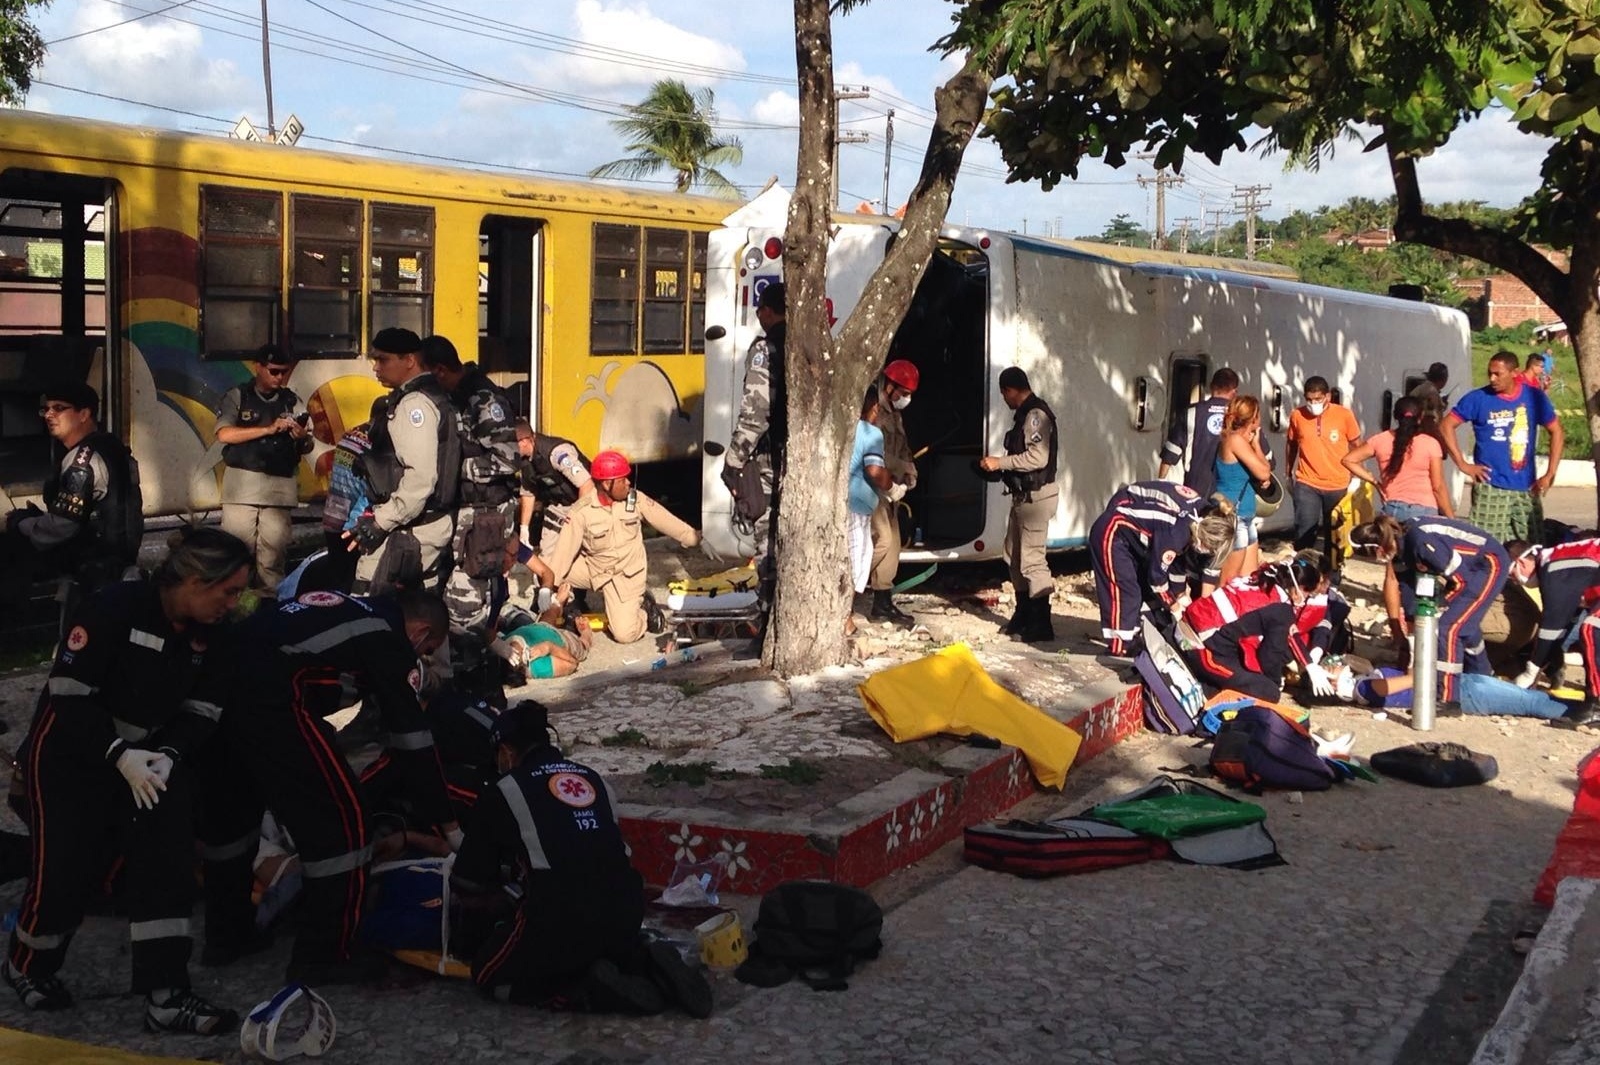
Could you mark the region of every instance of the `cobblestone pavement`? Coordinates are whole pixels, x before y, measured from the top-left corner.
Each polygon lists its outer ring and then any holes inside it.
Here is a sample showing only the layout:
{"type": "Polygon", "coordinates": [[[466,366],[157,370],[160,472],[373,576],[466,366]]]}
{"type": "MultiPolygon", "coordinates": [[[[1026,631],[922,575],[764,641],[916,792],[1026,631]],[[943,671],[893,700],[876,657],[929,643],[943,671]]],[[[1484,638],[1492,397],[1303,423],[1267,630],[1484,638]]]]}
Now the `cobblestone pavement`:
{"type": "MultiPolygon", "coordinates": [[[[845,993],[817,994],[798,984],[759,991],[719,977],[716,1015],[707,1021],[557,1015],[481,1002],[463,985],[397,967],[386,987],[362,990],[328,988],[341,1034],[328,1060],[383,1064],[439,1061],[641,1063],[972,1061],[997,1057],[1075,1062],[1452,1062],[1466,1059],[1429,1041],[1428,1018],[1441,1014],[1491,1018],[1504,991],[1450,978],[1470,951],[1509,952],[1505,937],[1482,941],[1486,917],[1526,900],[1571,801],[1574,766],[1596,737],[1515,719],[1443,718],[1430,738],[1458,740],[1499,758],[1501,776],[1487,787],[1437,792],[1393,782],[1347,785],[1326,794],[1260,798],[1288,866],[1250,873],[1155,863],[1076,877],[1031,882],[965,867],[955,845],[873,887],[888,909],[883,957],[862,967],[845,993]]],[[[147,1037],[138,1032],[139,1003],[127,994],[126,925],[107,916],[86,924],[63,974],[81,1001],[61,1015],[29,1015],[0,993],[0,1025],[129,1049],[239,1062],[236,1042],[147,1037]]],[[[1063,795],[1039,795],[1018,810],[1029,817],[1072,811],[1204,757],[1189,740],[1142,735],[1073,774],[1063,795]]],[[[642,691],[646,678],[609,674],[565,712],[576,733],[597,736],[650,705],[712,696],[642,691]]],[[[243,1009],[275,991],[288,949],[283,946],[225,971],[195,969],[198,989],[243,1009]]],[[[1357,753],[1366,754],[1419,739],[1398,719],[1376,720],[1365,711],[1332,707],[1315,712],[1318,727],[1357,733],[1357,753]]],[[[730,716],[759,729],[759,707],[781,705],[804,710],[837,703],[828,683],[782,698],[777,686],[753,679],[740,684],[730,716]]],[[[1013,664],[996,644],[996,668],[1015,668],[1022,687],[1049,668],[1050,652],[1013,664]]],[[[0,684],[8,719],[25,717],[29,680],[0,684]]],[[[1081,612],[1058,600],[1058,628],[1087,623],[1081,612]]],[[[13,906],[21,885],[0,889],[0,908],[13,906]]],[[[755,899],[738,900],[749,926],[755,899]]]]}

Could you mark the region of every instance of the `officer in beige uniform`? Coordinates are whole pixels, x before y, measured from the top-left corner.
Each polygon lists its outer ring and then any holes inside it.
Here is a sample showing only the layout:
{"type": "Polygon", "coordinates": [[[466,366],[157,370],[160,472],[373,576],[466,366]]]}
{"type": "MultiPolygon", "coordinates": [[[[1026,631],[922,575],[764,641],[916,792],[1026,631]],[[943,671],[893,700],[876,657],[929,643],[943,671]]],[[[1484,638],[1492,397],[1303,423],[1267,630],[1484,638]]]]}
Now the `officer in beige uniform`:
{"type": "Polygon", "coordinates": [[[1057,507],[1059,491],[1056,481],[1057,447],[1056,420],[1048,404],[1032,393],[1027,376],[1020,367],[1009,367],[1000,374],[998,383],[1003,400],[1014,413],[1014,425],[1005,437],[1006,455],[984,457],[979,464],[985,472],[1000,472],[1012,501],[1006,532],[1006,548],[1017,607],[1011,622],[1002,630],[1027,643],[1054,640],[1049,597],[1054,587],[1045,552],[1047,526],[1057,507]]]}
{"type": "Polygon", "coordinates": [[[909,406],[921,379],[917,367],[906,359],[896,359],[886,365],[876,385],[879,401],[875,425],[883,435],[883,456],[893,484],[888,491],[880,494],[879,504],[871,517],[872,559],[868,587],[873,592],[872,619],[908,624],[915,619],[894,604],[892,597],[893,584],[899,565],[901,542],[898,506],[905,494],[917,484],[917,470],[900,413],[909,406]]]}
{"type": "Polygon", "coordinates": [[[685,548],[699,547],[713,562],[721,559],[703,540],[700,533],[677,518],[661,504],[630,485],[631,465],[619,452],[607,451],[597,454],[589,468],[597,491],[584,493],[572,508],[547,561],[558,586],[600,590],[611,636],[618,643],[634,643],[648,632],[665,632],[664,617],[647,590],[647,560],[643,536],[644,522],[672,538],[685,548]]]}
{"type": "Polygon", "coordinates": [[[371,358],[376,379],[393,390],[373,404],[369,428],[371,447],[365,458],[373,507],[344,534],[352,549],[361,551],[353,590],[358,594],[376,593],[401,584],[439,591],[444,558],[454,533],[453,514],[461,462],[457,415],[443,387],[421,365],[421,338],[406,328],[386,328],[373,337],[371,358]]]}

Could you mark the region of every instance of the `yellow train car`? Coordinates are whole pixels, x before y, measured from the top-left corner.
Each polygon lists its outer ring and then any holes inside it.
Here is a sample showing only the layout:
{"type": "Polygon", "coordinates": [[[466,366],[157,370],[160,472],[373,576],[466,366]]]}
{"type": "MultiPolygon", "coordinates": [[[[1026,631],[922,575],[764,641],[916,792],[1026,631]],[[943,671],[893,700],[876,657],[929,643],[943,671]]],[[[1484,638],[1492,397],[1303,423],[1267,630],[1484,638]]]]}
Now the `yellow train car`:
{"type": "Polygon", "coordinates": [[[41,386],[67,378],[86,380],[101,391],[106,423],[130,442],[140,461],[147,514],[187,513],[217,506],[221,473],[213,413],[225,391],[249,378],[248,356],[266,342],[280,343],[300,359],[290,384],[312,407],[319,446],[302,469],[303,497],[318,494],[330,446],[344,429],[361,421],[380,390],[364,357],[370,336],[387,325],[444,335],[520,397],[536,428],[571,438],[590,452],[612,446],[641,462],[693,458],[701,441],[707,235],[733,207],[727,201],[431,166],[13,111],[0,111],[0,482],[13,497],[35,493],[49,467],[49,451],[36,410],[41,386]]]}

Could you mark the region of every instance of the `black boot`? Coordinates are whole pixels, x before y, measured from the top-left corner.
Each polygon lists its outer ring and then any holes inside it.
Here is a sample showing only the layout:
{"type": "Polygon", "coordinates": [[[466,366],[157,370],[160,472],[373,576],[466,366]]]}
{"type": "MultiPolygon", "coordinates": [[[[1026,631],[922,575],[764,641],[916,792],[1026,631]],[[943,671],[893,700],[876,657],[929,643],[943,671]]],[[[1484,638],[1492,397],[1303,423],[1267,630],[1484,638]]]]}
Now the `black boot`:
{"type": "Polygon", "coordinates": [[[1572,708],[1561,718],[1556,719],[1551,723],[1558,727],[1575,728],[1582,726],[1588,726],[1595,727],[1600,726],[1600,706],[1595,698],[1589,698],[1572,708]]]}
{"type": "Polygon", "coordinates": [[[873,594],[873,602],[870,613],[871,620],[890,621],[898,624],[913,625],[915,620],[911,614],[901,610],[893,603],[891,590],[876,590],[873,594]]]}
{"type": "Polygon", "coordinates": [[[1019,633],[1026,623],[1028,616],[1027,598],[1017,597],[1013,614],[999,629],[1000,635],[1011,636],[1019,633]]]}
{"type": "Polygon", "coordinates": [[[1051,612],[1049,594],[1028,598],[1028,613],[1025,623],[1015,636],[1019,641],[1030,644],[1054,641],[1055,637],[1051,612]]]}

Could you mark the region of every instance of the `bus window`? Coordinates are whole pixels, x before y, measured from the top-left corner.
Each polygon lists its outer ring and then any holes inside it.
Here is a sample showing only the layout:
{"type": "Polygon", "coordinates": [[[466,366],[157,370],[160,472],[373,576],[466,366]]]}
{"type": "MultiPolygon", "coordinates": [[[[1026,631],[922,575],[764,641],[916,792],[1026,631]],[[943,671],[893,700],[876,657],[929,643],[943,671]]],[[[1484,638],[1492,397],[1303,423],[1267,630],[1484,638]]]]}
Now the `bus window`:
{"type": "Polygon", "coordinates": [[[207,186],[202,188],[201,252],[202,256],[201,345],[205,358],[239,358],[254,354],[263,344],[277,341],[280,316],[282,253],[282,199],[281,194],[207,186]]]}
{"type": "Polygon", "coordinates": [[[432,333],[432,311],[434,212],[432,208],[376,204],[371,207],[370,248],[370,331],[374,334],[387,327],[405,327],[424,337],[432,333]]]}
{"type": "Polygon", "coordinates": [[[1169,378],[1171,383],[1167,398],[1168,408],[1165,426],[1169,435],[1173,426],[1186,421],[1190,407],[1203,398],[1208,381],[1208,360],[1205,355],[1190,357],[1176,356],[1172,358],[1169,378]]]}
{"type": "Polygon", "coordinates": [[[299,195],[292,197],[293,247],[290,276],[289,339],[291,351],[299,358],[352,356],[361,351],[361,286],[362,202],[299,195]]]}
{"type": "Polygon", "coordinates": [[[706,234],[682,230],[633,227],[598,223],[594,227],[594,265],[591,317],[591,353],[597,355],[630,354],[675,354],[704,351],[703,332],[704,325],[706,234]]]}

